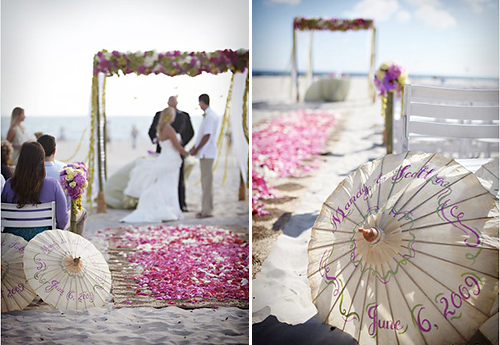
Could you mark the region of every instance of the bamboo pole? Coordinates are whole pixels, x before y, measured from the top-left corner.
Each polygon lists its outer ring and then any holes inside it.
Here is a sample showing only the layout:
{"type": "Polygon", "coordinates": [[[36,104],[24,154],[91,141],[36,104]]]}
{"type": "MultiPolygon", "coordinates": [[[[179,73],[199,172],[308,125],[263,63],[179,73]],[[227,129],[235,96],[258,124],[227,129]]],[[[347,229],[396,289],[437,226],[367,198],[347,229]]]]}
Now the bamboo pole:
{"type": "Polygon", "coordinates": [[[106,79],[106,75],[104,75],[103,83],[102,98],[102,102],[103,134],[103,152],[104,156],[103,159],[104,181],[108,180],[107,179],[107,121],[105,109],[105,97],[106,79]]]}
{"type": "Polygon", "coordinates": [[[106,205],[104,197],[103,188],[103,142],[102,127],[101,129],[102,124],[100,111],[99,100],[99,93],[96,94],[97,100],[96,114],[97,122],[97,147],[98,167],[99,189],[98,193],[97,202],[97,213],[106,213],[106,205]]]}
{"type": "Polygon", "coordinates": [[[385,130],[386,142],[387,154],[391,154],[393,151],[393,114],[394,96],[394,92],[388,92],[387,95],[387,101],[385,111],[385,130]]]}
{"type": "Polygon", "coordinates": [[[376,94],[374,84],[374,77],[376,53],[376,28],[374,25],[373,27],[371,45],[370,65],[369,74],[368,72],[369,78],[369,88],[370,96],[372,97],[372,101],[375,102],[376,100],[376,94]]]}
{"type": "Polygon", "coordinates": [[[70,231],[74,233],[77,233],[77,229],[76,227],[77,223],[76,218],[76,210],[75,201],[73,200],[71,200],[70,215],[70,231]]]}

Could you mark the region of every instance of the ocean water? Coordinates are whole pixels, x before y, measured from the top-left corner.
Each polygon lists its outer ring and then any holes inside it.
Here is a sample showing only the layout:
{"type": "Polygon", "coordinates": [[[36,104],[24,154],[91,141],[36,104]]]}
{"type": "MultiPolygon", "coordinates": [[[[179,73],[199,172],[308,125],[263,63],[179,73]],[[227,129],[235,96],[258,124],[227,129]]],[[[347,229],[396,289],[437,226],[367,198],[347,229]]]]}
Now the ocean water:
{"type": "MultiPolygon", "coordinates": [[[[83,137],[87,140],[89,139],[91,122],[89,116],[73,116],[69,117],[55,116],[27,116],[23,124],[26,129],[31,133],[39,131],[52,135],[58,140],[78,141],[83,137]]],[[[111,116],[107,117],[107,128],[108,140],[131,140],[132,136],[132,129],[135,124],[138,131],[137,140],[150,140],[148,134],[154,115],[153,113],[150,117],[144,116],[111,116]]],[[[4,140],[10,126],[10,116],[1,116],[1,136],[4,140]]],[[[202,115],[191,115],[191,121],[196,132],[202,122],[202,115]]]]}

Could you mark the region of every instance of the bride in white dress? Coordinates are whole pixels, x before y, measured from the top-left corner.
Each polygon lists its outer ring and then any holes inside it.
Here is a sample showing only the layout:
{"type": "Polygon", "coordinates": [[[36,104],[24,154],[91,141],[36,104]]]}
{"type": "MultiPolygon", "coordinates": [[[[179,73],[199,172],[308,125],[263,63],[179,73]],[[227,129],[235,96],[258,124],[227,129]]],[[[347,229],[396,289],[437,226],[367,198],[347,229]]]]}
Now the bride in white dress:
{"type": "Polygon", "coordinates": [[[178,185],[180,168],[182,161],[180,155],[188,156],[188,152],[184,150],[180,143],[180,135],[175,132],[171,125],[175,118],[175,109],[170,107],[162,111],[157,128],[157,137],[161,148],[161,152],[155,159],[139,161],[130,173],[130,178],[127,186],[124,191],[125,194],[135,198],[139,198],[137,209],[120,221],[125,222],[132,223],[147,222],[158,222],[178,220],[183,218],[178,199],[178,185]]]}

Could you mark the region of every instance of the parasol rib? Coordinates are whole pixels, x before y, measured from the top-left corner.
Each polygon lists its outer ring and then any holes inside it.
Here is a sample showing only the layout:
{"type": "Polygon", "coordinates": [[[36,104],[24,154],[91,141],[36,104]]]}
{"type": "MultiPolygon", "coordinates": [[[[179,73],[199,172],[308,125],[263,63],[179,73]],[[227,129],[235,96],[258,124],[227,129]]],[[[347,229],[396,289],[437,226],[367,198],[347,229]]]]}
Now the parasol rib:
{"type": "MultiPolygon", "coordinates": [[[[363,216],[364,218],[364,213],[362,212],[361,211],[357,205],[355,201],[352,202],[354,203],[352,203],[358,211],[362,218],[363,216]]],[[[347,191],[345,186],[344,185],[342,186],[344,190],[349,197],[350,200],[353,196],[347,191]]]]}
{"type": "MultiPolygon", "coordinates": [[[[470,197],[460,201],[456,202],[455,203],[442,208],[442,210],[444,210],[448,209],[457,205],[486,195],[490,195],[490,193],[489,191],[485,191],[484,193],[470,197]]],[[[430,215],[432,215],[436,213],[436,211],[434,211],[427,214],[414,219],[408,222],[401,225],[401,227],[402,227],[410,223],[415,222],[429,216],[430,215]]],[[[413,212],[413,210],[409,212],[413,212]]]]}
{"type": "Polygon", "coordinates": [[[488,273],[472,268],[458,263],[442,258],[436,256],[416,249],[414,249],[414,251],[421,254],[426,255],[435,259],[440,260],[444,262],[464,268],[468,270],[469,270],[486,275],[492,278],[498,279],[498,277],[488,273]]]}
{"type": "MultiPolygon", "coordinates": [[[[404,239],[403,237],[402,241],[409,242],[427,244],[441,245],[446,246],[451,246],[467,248],[462,244],[464,243],[450,243],[438,242],[430,241],[414,240],[404,239]]],[[[474,249],[494,250],[498,251],[498,248],[492,247],[476,246],[478,247],[474,247],[474,249]]]]}
{"type": "MultiPolygon", "coordinates": [[[[365,291],[364,297],[362,310],[360,324],[359,331],[357,339],[358,344],[359,343],[361,335],[363,322],[365,312],[364,314],[364,312],[366,305],[366,301],[368,293],[368,288],[370,285],[370,283],[371,275],[368,275],[368,278],[365,291]]],[[[370,267],[368,268],[371,268],[371,264],[370,267]]]]}
{"type": "Polygon", "coordinates": [[[425,296],[432,306],[434,306],[436,309],[443,317],[452,327],[460,336],[465,342],[467,340],[465,336],[459,331],[451,321],[446,319],[439,308],[438,307],[429,297],[424,291],[418,283],[414,280],[412,276],[407,273],[403,266],[402,269],[408,277],[422,293],[425,296]]]}
{"type": "MultiPolygon", "coordinates": [[[[336,305],[336,304],[342,295],[344,291],[354,274],[357,270],[355,269],[354,268],[349,277],[345,283],[341,291],[337,297],[337,298],[333,304],[332,307],[326,316],[324,322],[328,322],[327,321],[329,317],[336,305]]],[[[352,264],[352,261],[349,261],[347,265],[344,267],[347,267],[352,264]]]]}
{"type": "MultiPolygon", "coordinates": [[[[359,280],[353,295],[351,299],[351,303],[350,303],[348,311],[347,310],[347,315],[349,315],[353,304],[356,297],[357,292],[361,283],[363,276],[366,272],[365,270],[365,272],[361,272],[359,280]]],[[[344,321],[344,326],[343,324],[342,330],[344,331],[347,321],[347,316],[344,321]]]]}
{"type": "MultiPolygon", "coordinates": [[[[404,205],[400,207],[400,210],[404,208],[426,185],[431,182],[432,178],[436,176],[452,162],[452,160],[450,160],[447,164],[437,170],[435,174],[434,174],[429,178],[427,178],[420,188],[408,199],[404,205]]],[[[401,192],[399,197],[393,206],[393,209],[396,209],[396,206],[406,193],[406,192],[409,188],[411,186],[415,183],[418,183],[422,181],[415,179],[414,179],[407,184],[402,192],[401,192]]],[[[418,171],[420,173],[425,167],[437,154],[435,153],[426,161],[424,163],[420,168],[418,171]]]]}
{"type": "MultiPolygon", "coordinates": [[[[331,206],[329,205],[325,202],[324,204],[323,202],[323,205],[328,207],[329,209],[333,211],[338,211],[336,210],[331,206]]],[[[355,222],[347,216],[345,216],[345,219],[349,220],[352,224],[357,225],[357,223],[355,222]]]]}
{"type": "MultiPolygon", "coordinates": [[[[334,259],[327,264],[326,266],[328,266],[334,262],[339,260],[351,252],[349,251],[347,251],[347,252],[335,259],[334,259]]],[[[308,279],[309,278],[316,274],[320,272],[321,268],[317,270],[310,275],[308,275],[308,279]]],[[[344,266],[344,267],[339,273],[340,275],[343,271],[343,270],[348,266],[344,266]]],[[[318,294],[318,298],[319,296],[326,288],[325,288],[318,294]]],[[[314,300],[313,301],[314,303],[314,300]]]]}
{"type": "MultiPolygon", "coordinates": [[[[394,276],[394,281],[395,281],[401,295],[408,309],[408,310],[412,310],[412,309],[408,303],[408,302],[398,280],[396,276],[394,276]]],[[[425,343],[426,344],[428,344],[427,341],[424,336],[420,327],[416,327],[425,343]]],[[[390,265],[389,263],[389,267],[392,269],[390,265]]]]}
{"type": "MultiPolygon", "coordinates": [[[[389,297],[388,286],[387,284],[383,285],[385,286],[386,295],[389,306],[389,309],[392,317],[395,319],[390,298],[389,297]]],[[[398,345],[399,345],[399,339],[397,335],[397,330],[395,326],[394,331],[395,337],[397,341],[398,345]]],[[[390,265],[389,266],[390,268],[390,265]]]]}
{"type": "MultiPolygon", "coordinates": [[[[405,232],[417,230],[424,230],[430,228],[453,224],[461,222],[465,222],[481,220],[493,220],[496,218],[492,216],[490,217],[481,217],[466,219],[462,219],[454,221],[449,222],[445,222],[428,225],[419,226],[414,228],[401,230],[401,232],[405,232]]],[[[409,223],[405,223],[403,226],[408,224],[409,223]]]]}
{"type": "MultiPolygon", "coordinates": [[[[455,292],[445,285],[439,280],[437,279],[419,266],[411,261],[407,261],[409,262],[415,267],[439,284],[444,287],[444,288],[450,292],[455,292]]],[[[489,315],[486,314],[478,308],[471,303],[470,300],[465,300],[465,302],[478,311],[483,315],[488,318],[489,318],[489,315]]],[[[408,275],[409,274],[405,271],[406,274],[408,275]]],[[[462,301],[464,301],[463,298],[462,301]]]]}
{"type": "MultiPolygon", "coordinates": [[[[412,213],[417,209],[422,206],[430,200],[434,198],[441,193],[446,190],[450,187],[462,180],[471,175],[473,173],[470,173],[463,176],[446,187],[443,188],[437,192],[427,199],[416,206],[410,211],[407,213],[412,213]]],[[[404,216],[397,220],[399,221],[404,218],[404,216]]]]}
{"type": "MultiPolygon", "coordinates": [[[[331,243],[330,243],[316,247],[310,247],[309,250],[314,250],[327,248],[331,247],[331,243]]],[[[347,240],[345,241],[333,242],[338,245],[340,244],[343,244],[352,242],[351,240],[347,240]]]]}
{"type": "MultiPolygon", "coordinates": [[[[436,173],[426,180],[418,190],[408,199],[404,205],[400,207],[400,210],[404,208],[410,202],[414,199],[421,190],[427,186],[427,184],[431,182],[432,178],[437,177],[438,174],[442,172],[452,161],[450,161],[444,166],[440,168],[436,171],[436,173]]],[[[400,197],[393,206],[395,207],[399,201],[403,197],[404,193],[402,193],[400,197]]],[[[414,182],[417,180],[414,180],[406,186],[406,190],[414,182]]],[[[447,188],[443,188],[440,192],[439,192],[433,195],[435,196],[447,188]]],[[[421,204],[409,212],[412,212],[417,208],[421,206],[423,204],[421,204]]],[[[467,175],[456,181],[457,182],[463,178],[465,178],[467,175]]],[[[426,203],[429,199],[427,199],[427,200],[422,203],[426,203]]]]}
{"type": "Polygon", "coordinates": [[[331,229],[322,228],[318,227],[314,227],[315,230],[317,230],[329,232],[336,232],[334,233],[338,232],[342,233],[351,234],[353,233],[353,231],[337,230],[334,231],[331,229]]]}
{"type": "MultiPolygon", "coordinates": [[[[379,176],[381,176],[383,173],[384,164],[386,157],[385,155],[382,159],[381,164],[381,168],[379,176]]],[[[377,205],[377,206],[375,207],[380,208],[380,198],[381,188],[378,188],[377,205]]]]}
{"type": "MultiPolygon", "coordinates": [[[[391,188],[388,195],[385,198],[385,200],[390,200],[390,198],[394,189],[396,185],[394,182],[392,185],[391,183],[391,188]]],[[[410,152],[411,151],[407,151],[405,155],[405,156],[401,162],[398,172],[399,171],[403,168],[403,162],[407,159],[410,152]]],[[[380,204],[378,204],[377,207],[380,207],[380,204]]],[[[379,189],[380,191],[380,188],[379,189]]]]}

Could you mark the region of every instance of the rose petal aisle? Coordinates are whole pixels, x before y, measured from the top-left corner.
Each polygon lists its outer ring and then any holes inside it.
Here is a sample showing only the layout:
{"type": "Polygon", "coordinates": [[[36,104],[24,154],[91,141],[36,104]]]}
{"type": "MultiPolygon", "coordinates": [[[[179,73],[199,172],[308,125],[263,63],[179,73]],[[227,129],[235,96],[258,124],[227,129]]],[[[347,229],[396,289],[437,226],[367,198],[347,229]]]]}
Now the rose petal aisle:
{"type": "Polygon", "coordinates": [[[260,128],[254,128],[252,135],[252,188],[253,192],[252,201],[252,208],[253,214],[261,215],[266,213],[260,200],[279,197],[268,186],[268,178],[283,177],[300,177],[317,167],[311,159],[320,154],[325,145],[330,128],[335,124],[335,115],[330,112],[309,110],[301,110],[275,117],[260,128]]]}
{"type": "Polygon", "coordinates": [[[109,238],[110,268],[113,278],[113,295],[115,307],[138,307],[147,306],[162,307],[172,305],[187,308],[231,306],[248,308],[249,298],[249,265],[248,258],[249,254],[248,243],[229,230],[214,226],[188,225],[171,226],[163,225],[155,225],[110,229],[104,231],[105,236],[109,238]]]}

